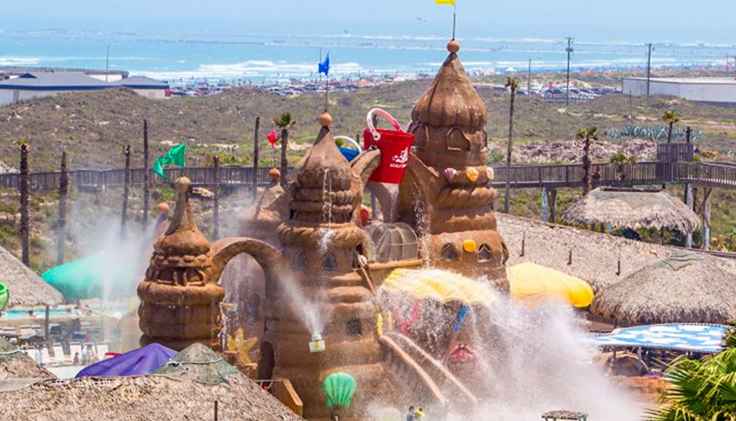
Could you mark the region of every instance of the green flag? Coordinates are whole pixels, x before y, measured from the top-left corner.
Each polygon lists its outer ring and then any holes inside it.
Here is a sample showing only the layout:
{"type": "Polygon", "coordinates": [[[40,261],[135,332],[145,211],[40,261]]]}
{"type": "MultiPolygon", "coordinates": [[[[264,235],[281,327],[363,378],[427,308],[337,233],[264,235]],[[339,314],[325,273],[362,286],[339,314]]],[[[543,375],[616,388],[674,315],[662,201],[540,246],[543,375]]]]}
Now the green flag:
{"type": "Polygon", "coordinates": [[[185,167],[186,163],[186,145],[180,144],[171,148],[167,153],[156,160],[152,168],[154,173],[165,179],[167,178],[164,170],[166,166],[173,165],[181,167],[185,167]]]}

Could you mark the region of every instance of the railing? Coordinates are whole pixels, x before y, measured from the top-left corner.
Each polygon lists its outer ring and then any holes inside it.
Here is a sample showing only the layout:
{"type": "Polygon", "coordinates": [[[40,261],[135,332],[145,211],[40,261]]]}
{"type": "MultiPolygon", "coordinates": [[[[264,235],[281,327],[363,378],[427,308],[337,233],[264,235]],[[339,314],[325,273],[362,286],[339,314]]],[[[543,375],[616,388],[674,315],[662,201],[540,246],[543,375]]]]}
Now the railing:
{"type": "MultiPolygon", "coordinates": [[[[736,165],[726,163],[706,162],[641,162],[630,164],[591,164],[591,175],[594,186],[604,185],[611,186],[656,185],[671,183],[688,183],[704,185],[711,187],[736,188],[736,165]]],[[[505,186],[507,177],[511,177],[511,188],[558,188],[567,187],[574,188],[583,186],[584,172],[581,164],[561,164],[559,165],[535,165],[513,166],[509,169],[500,165],[494,167],[495,177],[491,184],[499,189],[505,186]]],[[[124,185],[125,171],[121,169],[111,170],[78,170],[69,172],[69,181],[81,189],[99,189],[124,185]]],[[[189,177],[195,186],[211,186],[215,184],[214,167],[198,168],[166,169],[168,179],[173,180],[182,175],[189,177]]],[[[219,167],[220,185],[251,186],[253,182],[254,172],[252,167],[219,167]]],[[[57,190],[61,173],[57,172],[31,173],[29,183],[32,191],[41,192],[57,190]]],[[[17,188],[20,178],[18,173],[12,174],[0,174],[0,188],[17,188]]],[[[142,185],[144,181],[144,169],[131,169],[131,186],[142,185]]],[[[267,168],[260,168],[256,176],[258,186],[267,186],[271,184],[267,168]]],[[[153,185],[169,184],[169,182],[151,173],[149,177],[153,185]]]]}

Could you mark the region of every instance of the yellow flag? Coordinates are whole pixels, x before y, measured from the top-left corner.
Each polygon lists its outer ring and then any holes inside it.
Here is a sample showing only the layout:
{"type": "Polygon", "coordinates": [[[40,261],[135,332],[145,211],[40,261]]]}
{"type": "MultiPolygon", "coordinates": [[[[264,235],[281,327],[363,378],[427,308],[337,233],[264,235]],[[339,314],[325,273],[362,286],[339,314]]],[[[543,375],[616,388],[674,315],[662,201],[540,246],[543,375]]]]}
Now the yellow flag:
{"type": "Polygon", "coordinates": [[[456,0],[435,0],[436,4],[439,5],[446,5],[455,6],[456,4],[456,0]]]}

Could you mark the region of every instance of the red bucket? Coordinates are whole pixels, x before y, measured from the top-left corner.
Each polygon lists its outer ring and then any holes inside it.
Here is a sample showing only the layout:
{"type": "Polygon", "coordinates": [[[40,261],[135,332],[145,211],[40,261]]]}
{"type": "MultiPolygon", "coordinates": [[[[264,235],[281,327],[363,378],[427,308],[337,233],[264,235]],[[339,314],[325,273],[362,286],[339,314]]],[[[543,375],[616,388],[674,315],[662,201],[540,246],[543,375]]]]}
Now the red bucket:
{"type": "Polygon", "coordinates": [[[367,118],[367,127],[364,132],[364,145],[366,150],[372,147],[377,147],[381,152],[381,161],[378,168],[372,174],[370,181],[393,184],[399,184],[403,178],[408,163],[409,151],[415,139],[415,136],[402,130],[397,120],[387,112],[381,109],[376,108],[369,111],[367,118]],[[379,115],[387,119],[393,127],[393,130],[387,129],[378,129],[373,126],[373,114],[379,115]]]}

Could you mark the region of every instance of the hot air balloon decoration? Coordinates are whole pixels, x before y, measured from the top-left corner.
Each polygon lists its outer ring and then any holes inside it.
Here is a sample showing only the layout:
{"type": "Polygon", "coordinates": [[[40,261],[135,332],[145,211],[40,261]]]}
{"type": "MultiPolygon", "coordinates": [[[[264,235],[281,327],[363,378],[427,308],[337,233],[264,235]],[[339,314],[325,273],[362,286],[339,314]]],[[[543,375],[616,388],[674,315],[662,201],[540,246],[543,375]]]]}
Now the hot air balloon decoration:
{"type": "Polygon", "coordinates": [[[354,395],[357,389],[357,382],[351,375],[343,372],[337,372],[326,377],[322,385],[322,389],[326,399],[327,406],[332,410],[350,407],[354,395]]]}

